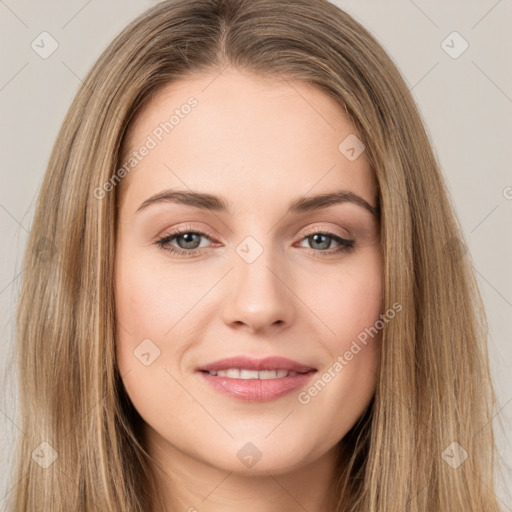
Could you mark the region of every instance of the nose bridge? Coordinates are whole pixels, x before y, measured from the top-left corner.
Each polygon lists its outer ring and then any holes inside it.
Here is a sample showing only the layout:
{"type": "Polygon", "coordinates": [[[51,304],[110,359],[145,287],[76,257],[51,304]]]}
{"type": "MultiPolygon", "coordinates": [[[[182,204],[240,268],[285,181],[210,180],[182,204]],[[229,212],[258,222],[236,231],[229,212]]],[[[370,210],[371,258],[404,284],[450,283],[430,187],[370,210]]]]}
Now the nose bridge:
{"type": "Polygon", "coordinates": [[[287,287],[282,262],[278,261],[272,248],[261,243],[252,237],[247,237],[236,248],[233,255],[233,264],[234,268],[223,310],[224,321],[229,324],[243,323],[255,331],[260,330],[275,324],[288,324],[293,321],[294,313],[293,295],[287,287]]]}

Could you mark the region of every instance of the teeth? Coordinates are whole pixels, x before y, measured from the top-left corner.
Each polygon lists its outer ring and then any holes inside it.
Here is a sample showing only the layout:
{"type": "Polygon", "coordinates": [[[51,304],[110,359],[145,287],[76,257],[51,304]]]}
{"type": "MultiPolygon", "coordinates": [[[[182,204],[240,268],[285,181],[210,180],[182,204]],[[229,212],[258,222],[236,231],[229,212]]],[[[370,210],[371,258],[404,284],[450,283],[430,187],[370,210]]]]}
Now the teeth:
{"type": "Polygon", "coordinates": [[[242,369],[239,373],[239,377],[243,379],[258,379],[259,377],[259,372],[256,370],[249,370],[242,369]]]}
{"type": "Polygon", "coordinates": [[[270,379],[277,378],[277,371],[273,370],[264,370],[266,371],[262,371],[258,372],[260,380],[261,379],[270,379]]]}
{"type": "Polygon", "coordinates": [[[209,375],[233,378],[237,378],[249,380],[254,379],[259,379],[263,380],[268,379],[280,378],[297,375],[298,372],[294,371],[280,370],[264,370],[260,371],[244,369],[226,369],[228,370],[209,371],[209,375]]]}

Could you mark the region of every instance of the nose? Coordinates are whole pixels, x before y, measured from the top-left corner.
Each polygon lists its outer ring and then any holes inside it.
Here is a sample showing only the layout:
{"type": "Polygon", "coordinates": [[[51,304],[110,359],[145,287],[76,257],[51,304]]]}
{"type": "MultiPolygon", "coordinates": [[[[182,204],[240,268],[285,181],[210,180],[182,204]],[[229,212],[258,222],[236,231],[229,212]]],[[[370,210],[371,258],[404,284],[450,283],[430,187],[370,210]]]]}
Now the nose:
{"type": "Polygon", "coordinates": [[[225,285],[226,299],[223,303],[222,314],[224,322],[232,328],[245,329],[253,333],[271,332],[284,329],[292,325],[296,314],[294,296],[285,274],[275,260],[270,258],[265,250],[256,261],[249,263],[240,258],[235,263],[235,267],[231,273],[231,277],[225,285]]]}

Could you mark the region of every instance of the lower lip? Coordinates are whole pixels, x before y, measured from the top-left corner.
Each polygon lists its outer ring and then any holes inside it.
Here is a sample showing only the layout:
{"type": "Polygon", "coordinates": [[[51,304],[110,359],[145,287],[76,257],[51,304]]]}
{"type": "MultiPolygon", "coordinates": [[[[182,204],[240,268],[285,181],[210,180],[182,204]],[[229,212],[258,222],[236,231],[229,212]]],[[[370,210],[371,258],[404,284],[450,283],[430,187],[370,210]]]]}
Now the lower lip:
{"type": "Polygon", "coordinates": [[[298,374],[293,376],[271,379],[242,379],[214,376],[206,372],[200,372],[200,374],[213,388],[229,396],[248,402],[264,402],[274,400],[305,386],[315,372],[309,372],[305,374],[298,374]]]}

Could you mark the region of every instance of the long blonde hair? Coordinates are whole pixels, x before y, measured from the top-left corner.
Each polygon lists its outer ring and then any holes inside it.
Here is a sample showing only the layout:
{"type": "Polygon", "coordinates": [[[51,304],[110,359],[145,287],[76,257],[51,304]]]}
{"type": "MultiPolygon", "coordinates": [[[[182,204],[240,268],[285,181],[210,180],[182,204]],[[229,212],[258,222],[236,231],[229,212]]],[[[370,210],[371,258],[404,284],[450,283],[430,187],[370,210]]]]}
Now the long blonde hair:
{"type": "Polygon", "coordinates": [[[415,102],[394,63],[368,31],[342,10],[324,0],[170,0],[159,3],[134,20],[110,44],[87,75],[66,116],[54,146],[42,187],[24,258],[24,271],[17,316],[18,424],[23,432],[18,438],[9,511],[150,511],[160,495],[152,476],[153,463],[141,438],[141,419],[125,393],[115,359],[116,324],[113,290],[116,220],[116,187],[99,199],[94,191],[110,180],[120,165],[124,135],[132,118],[160,87],[199,72],[220,73],[228,66],[250,73],[312,83],[341,104],[362,138],[378,182],[385,285],[384,310],[399,301],[403,311],[384,328],[377,390],[366,413],[340,443],[340,464],[336,487],[338,512],[371,512],[495,512],[499,510],[493,490],[494,443],[491,418],[496,405],[488,366],[486,318],[461,230],[415,102]],[[458,468],[446,461],[455,451],[468,457],[458,468]],[[36,462],[38,456],[45,460],[46,468],[36,462]]]}

